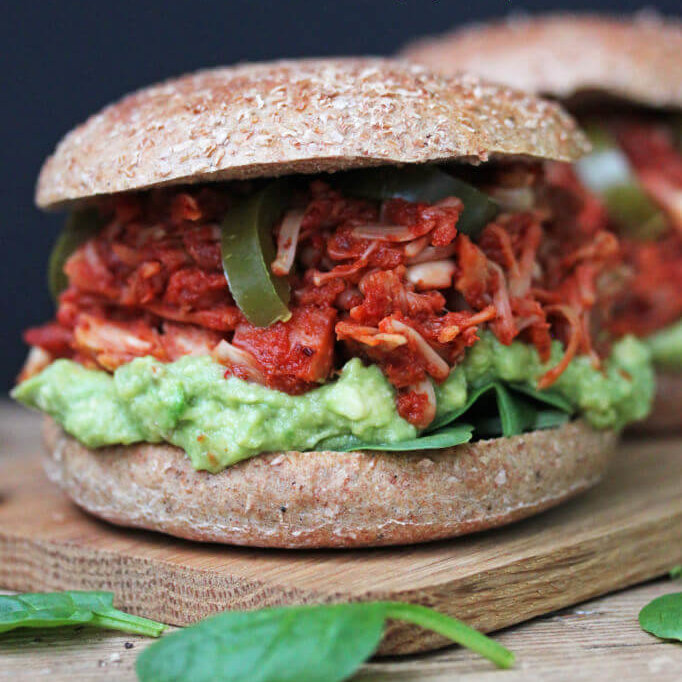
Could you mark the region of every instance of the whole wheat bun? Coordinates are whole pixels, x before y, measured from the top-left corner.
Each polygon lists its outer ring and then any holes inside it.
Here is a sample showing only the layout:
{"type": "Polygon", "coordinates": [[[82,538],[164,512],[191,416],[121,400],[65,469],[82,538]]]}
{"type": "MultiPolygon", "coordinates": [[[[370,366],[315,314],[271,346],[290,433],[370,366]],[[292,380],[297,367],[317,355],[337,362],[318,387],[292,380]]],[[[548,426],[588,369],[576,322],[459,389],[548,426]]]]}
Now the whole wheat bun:
{"type": "Polygon", "coordinates": [[[533,157],[572,161],[589,149],[574,121],[556,105],[502,86],[490,85],[470,76],[444,77],[405,62],[374,58],[348,58],[246,64],[198,72],[140,90],[99,112],[65,136],[41,170],[36,191],[36,204],[46,209],[99,195],[176,184],[331,171],[370,165],[439,162],[457,159],[474,163],[500,157],[533,157]]]}
{"type": "Polygon", "coordinates": [[[667,432],[682,432],[682,372],[666,371],[659,369],[656,374],[656,392],[652,409],[649,417],[645,420],[632,425],[629,430],[634,433],[647,434],[661,434],[667,432]]]}
{"type": "Polygon", "coordinates": [[[117,524],[155,530],[184,538],[251,546],[287,548],[343,548],[413,543],[446,538],[498,526],[535,514],[575,495],[598,482],[606,470],[618,436],[613,431],[595,431],[579,420],[557,429],[483,441],[440,450],[401,453],[361,452],[291,452],[266,454],[241,462],[217,474],[195,471],[185,453],[174,446],[145,444],[89,450],[48,419],[44,430],[48,451],[44,466],[51,480],[59,484],[74,502],[92,514],[117,524]]]}
{"type": "Polygon", "coordinates": [[[530,92],[540,93],[565,100],[600,94],[655,108],[682,108],[682,21],[670,18],[662,18],[650,13],[621,18],[595,15],[550,14],[465,26],[444,35],[420,40],[409,45],[402,52],[403,56],[446,74],[464,70],[530,92]]]}

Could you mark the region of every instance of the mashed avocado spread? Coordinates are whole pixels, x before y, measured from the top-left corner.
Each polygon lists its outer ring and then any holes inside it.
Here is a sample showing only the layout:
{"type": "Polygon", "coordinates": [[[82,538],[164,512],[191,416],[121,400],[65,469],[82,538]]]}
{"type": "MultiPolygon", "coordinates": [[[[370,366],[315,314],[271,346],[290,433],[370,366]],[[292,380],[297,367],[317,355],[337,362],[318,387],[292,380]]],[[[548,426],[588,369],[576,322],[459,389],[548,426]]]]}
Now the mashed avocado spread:
{"type": "Polygon", "coordinates": [[[655,366],[670,370],[682,370],[682,319],[676,323],[661,330],[646,338],[645,342],[648,346],[651,352],[653,361],[655,366]]]}
{"type": "MultiPolygon", "coordinates": [[[[418,431],[396,413],[394,391],[377,366],[365,366],[355,357],[345,365],[338,379],[302,395],[293,396],[232,377],[224,379],[224,368],[209,357],[188,357],[166,364],[149,357],[137,359],[119,368],[111,375],[62,358],[13,389],[13,398],[52,415],[67,432],[89,447],[140,442],[168,442],[185,449],[196,469],[217,472],[239,461],[264,452],[282,450],[313,450],[327,439],[352,435],[367,443],[392,443],[415,438],[418,431]]],[[[617,428],[647,415],[653,391],[653,376],[648,348],[630,336],[615,345],[603,371],[596,370],[587,356],[576,357],[551,389],[569,401],[594,427],[617,428]]],[[[485,332],[443,384],[436,388],[438,415],[463,407],[471,390],[490,378],[535,386],[535,381],[562,356],[562,348],[556,342],[550,363],[542,364],[534,348],[517,340],[509,346],[501,345],[490,332],[485,332]]]]}

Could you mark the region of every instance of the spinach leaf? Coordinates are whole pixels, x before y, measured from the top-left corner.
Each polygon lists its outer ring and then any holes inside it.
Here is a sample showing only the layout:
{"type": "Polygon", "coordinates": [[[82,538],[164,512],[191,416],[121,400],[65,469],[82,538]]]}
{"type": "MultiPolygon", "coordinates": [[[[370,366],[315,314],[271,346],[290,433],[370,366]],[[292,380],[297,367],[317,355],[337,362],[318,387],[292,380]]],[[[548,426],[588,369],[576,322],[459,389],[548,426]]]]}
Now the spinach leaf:
{"type": "Polygon", "coordinates": [[[671,569],[669,574],[671,579],[682,579],[682,565],[678,565],[676,566],[675,566],[671,569]]]}
{"type": "Polygon", "coordinates": [[[392,451],[396,452],[448,448],[468,442],[475,436],[482,437],[514,436],[529,431],[558,427],[567,422],[574,411],[573,406],[560,394],[550,391],[540,391],[524,384],[506,383],[491,380],[477,386],[471,391],[465,404],[458,409],[437,417],[422,434],[413,439],[394,443],[367,443],[354,436],[331,437],[319,443],[318,448],[339,451],[369,450],[392,451]],[[463,417],[467,423],[458,422],[463,417]]]}
{"type": "Polygon", "coordinates": [[[487,657],[501,667],[510,667],[514,659],[513,654],[487,637],[456,620],[421,606],[391,602],[361,602],[346,604],[275,608],[246,612],[225,612],[186,629],[172,634],[145,650],[137,659],[137,674],[142,682],[212,682],[217,679],[227,682],[337,682],[347,679],[374,652],[380,641],[386,620],[390,618],[410,622],[435,631],[487,657]]]}
{"type": "Polygon", "coordinates": [[[158,637],[166,626],[151,620],[131,615],[113,608],[113,593],[104,592],[68,591],[57,593],[28,593],[17,595],[0,595],[0,633],[22,627],[54,627],[83,624],[149,636],[158,637]]]}
{"type": "Polygon", "coordinates": [[[526,384],[518,383],[511,383],[507,386],[515,392],[522,393],[538,402],[554,407],[568,414],[572,414],[576,411],[571,403],[559,393],[550,389],[540,390],[526,384]]]}
{"type": "Polygon", "coordinates": [[[496,394],[497,406],[500,418],[502,430],[502,434],[507,437],[523,433],[535,420],[535,411],[527,402],[520,399],[515,399],[507,388],[501,383],[495,383],[494,387],[496,394]]]}
{"type": "Polygon", "coordinates": [[[466,403],[460,408],[454,411],[442,415],[434,420],[425,431],[430,432],[450,424],[470,410],[485,394],[494,389],[494,382],[488,382],[472,390],[468,396],[466,403]]]}
{"type": "Polygon", "coordinates": [[[495,436],[502,435],[506,437],[541,428],[551,428],[565,423],[574,410],[570,403],[557,393],[546,391],[540,391],[522,384],[507,384],[497,381],[488,381],[471,392],[465,405],[459,409],[436,419],[429,429],[440,428],[466,415],[467,420],[473,422],[477,436],[495,436]],[[481,416],[479,407],[492,391],[494,393],[497,415],[491,415],[489,409],[481,416]],[[478,411],[479,415],[471,414],[472,410],[478,411]],[[547,411],[545,404],[553,409],[547,411]],[[558,411],[562,412],[565,416],[560,416],[558,411]]]}
{"type": "Polygon", "coordinates": [[[462,444],[470,441],[473,434],[473,426],[466,424],[457,424],[409,440],[380,444],[364,443],[358,438],[352,437],[325,442],[325,447],[333,446],[334,450],[343,451],[366,450],[395,451],[403,451],[437,449],[447,448],[462,444]]]}
{"type": "Polygon", "coordinates": [[[639,614],[639,622],[642,629],[662,639],[666,639],[682,641],[682,593],[672,593],[656,598],[644,607],[639,614]]]}
{"type": "MultiPolygon", "coordinates": [[[[541,411],[536,411],[532,419],[526,422],[526,427],[523,431],[529,431],[556,428],[564,424],[569,421],[570,417],[567,413],[554,410],[543,410],[541,411]]],[[[493,417],[481,418],[474,420],[474,428],[476,435],[480,438],[495,438],[503,435],[503,430],[501,417],[493,417]]]]}

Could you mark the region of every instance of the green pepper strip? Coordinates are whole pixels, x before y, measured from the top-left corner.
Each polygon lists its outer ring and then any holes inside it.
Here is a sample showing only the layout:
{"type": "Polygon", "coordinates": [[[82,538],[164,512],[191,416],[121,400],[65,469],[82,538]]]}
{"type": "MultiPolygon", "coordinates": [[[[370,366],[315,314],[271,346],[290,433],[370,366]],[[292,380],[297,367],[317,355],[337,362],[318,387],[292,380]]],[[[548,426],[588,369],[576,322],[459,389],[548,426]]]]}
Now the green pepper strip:
{"type": "Polygon", "coordinates": [[[587,131],[594,150],[592,154],[576,162],[576,170],[582,182],[603,201],[609,214],[616,224],[625,231],[628,236],[645,241],[657,239],[667,228],[667,221],[665,216],[640,186],[636,176],[630,167],[629,162],[613,137],[605,128],[597,125],[589,125],[587,131]]]}
{"type": "Polygon", "coordinates": [[[357,170],[339,174],[332,179],[333,184],[348,195],[379,201],[394,198],[400,198],[413,202],[435,203],[448,197],[458,197],[464,203],[464,209],[457,223],[457,230],[462,233],[474,237],[495,217],[499,209],[498,205],[492,198],[468,184],[433,166],[427,165],[416,165],[403,167],[382,167],[357,170]]]}
{"type": "Polygon", "coordinates": [[[65,227],[58,237],[54,245],[48,261],[48,288],[55,302],[60,293],[68,287],[68,279],[64,271],[64,265],[73,252],[99,230],[103,225],[97,209],[84,209],[72,213],[67,220],[65,227]]]}
{"type": "Polygon", "coordinates": [[[276,255],[272,230],[277,221],[281,218],[291,199],[293,191],[292,183],[287,181],[276,181],[254,194],[240,201],[229,210],[222,222],[221,231],[221,245],[223,269],[232,295],[237,305],[250,323],[259,327],[265,327],[290,318],[291,314],[287,306],[290,292],[286,278],[275,277],[271,272],[270,265],[276,255]]]}

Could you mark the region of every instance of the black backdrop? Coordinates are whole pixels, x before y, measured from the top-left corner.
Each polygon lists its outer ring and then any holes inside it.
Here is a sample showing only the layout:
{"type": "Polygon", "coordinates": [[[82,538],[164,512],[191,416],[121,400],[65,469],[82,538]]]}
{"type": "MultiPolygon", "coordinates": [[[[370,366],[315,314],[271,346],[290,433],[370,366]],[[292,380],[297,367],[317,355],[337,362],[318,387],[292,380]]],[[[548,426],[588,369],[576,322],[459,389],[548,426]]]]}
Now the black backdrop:
{"type": "MultiPolygon", "coordinates": [[[[3,0],[0,11],[0,209],[0,282],[2,294],[0,301],[0,397],[10,386],[26,351],[19,336],[24,327],[46,320],[53,310],[45,286],[45,261],[64,216],[39,214],[32,204],[33,185],[42,160],[68,129],[108,102],[137,87],[192,69],[237,61],[313,55],[390,53],[411,37],[441,31],[455,24],[520,11],[536,12],[551,9],[630,11],[640,9],[641,1],[546,2],[475,0],[253,0],[178,1],[136,0],[31,2],[3,0]]],[[[680,0],[662,0],[646,3],[667,14],[680,12],[680,0]]]]}

